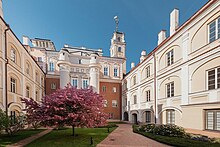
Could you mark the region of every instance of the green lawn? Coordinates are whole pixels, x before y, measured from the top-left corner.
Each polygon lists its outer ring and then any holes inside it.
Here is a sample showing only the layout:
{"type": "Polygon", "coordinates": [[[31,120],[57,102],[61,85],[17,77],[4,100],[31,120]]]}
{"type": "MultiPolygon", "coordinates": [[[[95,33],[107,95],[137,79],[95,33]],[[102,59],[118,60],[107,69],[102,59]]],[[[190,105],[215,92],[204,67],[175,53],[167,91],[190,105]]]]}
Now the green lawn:
{"type": "Polygon", "coordinates": [[[44,130],[40,129],[37,129],[39,130],[22,130],[18,132],[12,136],[9,136],[5,134],[0,135],[0,147],[3,147],[9,144],[12,144],[17,142],[21,140],[31,136],[40,132],[44,130]]]}
{"type": "Polygon", "coordinates": [[[144,132],[140,132],[134,129],[134,132],[140,134],[144,136],[152,139],[165,144],[178,147],[220,147],[220,143],[216,143],[206,142],[194,140],[188,138],[172,137],[157,135],[155,135],[151,133],[144,132]]]}
{"type": "MultiPolygon", "coordinates": [[[[107,132],[107,128],[75,128],[75,134],[78,136],[73,137],[72,134],[72,129],[70,128],[66,129],[60,130],[54,130],[51,132],[27,145],[26,147],[69,147],[80,147],[95,146],[107,137],[110,134],[107,132]],[[90,145],[90,138],[93,137],[93,145],[90,145]]],[[[112,128],[110,128],[110,132],[112,132],[116,127],[112,128]]]]}

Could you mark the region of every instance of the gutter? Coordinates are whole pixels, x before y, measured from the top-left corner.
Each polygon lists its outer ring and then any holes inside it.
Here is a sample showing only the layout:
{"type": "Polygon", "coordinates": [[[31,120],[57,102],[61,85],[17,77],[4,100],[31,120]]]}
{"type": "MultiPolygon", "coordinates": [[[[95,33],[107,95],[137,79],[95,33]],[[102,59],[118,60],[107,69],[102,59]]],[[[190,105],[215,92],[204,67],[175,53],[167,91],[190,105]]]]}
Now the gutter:
{"type": "Polygon", "coordinates": [[[8,86],[7,88],[8,84],[7,69],[8,62],[7,55],[7,31],[11,30],[10,29],[10,27],[7,23],[6,25],[7,29],[4,31],[5,39],[5,61],[6,59],[5,64],[5,102],[6,112],[6,116],[8,116],[8,86]]]}

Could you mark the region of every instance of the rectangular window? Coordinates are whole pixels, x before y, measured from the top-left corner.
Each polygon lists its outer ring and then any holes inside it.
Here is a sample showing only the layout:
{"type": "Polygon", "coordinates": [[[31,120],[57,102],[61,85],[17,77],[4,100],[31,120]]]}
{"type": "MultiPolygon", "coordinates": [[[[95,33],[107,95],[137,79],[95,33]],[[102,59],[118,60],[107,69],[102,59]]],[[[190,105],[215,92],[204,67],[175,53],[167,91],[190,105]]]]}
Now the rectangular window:
{"type": "Polygon", "coordinates": [[[220,17],[218,18],[209,24],[209,43],[210,43],[220,38],[220,17]]]}
{"type": "Polygon", "coordinates": [[[173,110],[168,110],[166,111],[167,119],[167,124],[175,124],[175,111],[173,110]]]}
{"type": "Polygon", "coordinates": [[[149,65],[146,69],[146,76],[147,78],[150,77],[150,67],[149,65]]]}
{"type": "Polygon", "coordinates": [[[42,62],[42,57],[38,57],[38,62],[42,62]]]}
{"type": "Polygon", "coordinates": [[[49,64],[49,71],[54,71],[54,64],[55,63],[51,62],[49,64]]]}
{"type": "Polygon", "coordinates": [[[103,86],[102,89],[103,92],[106,92],[106,86],[103,86]]]}
{"type": "Polygon", "coordinates": [[[113,93],[116,93],[117,91],[116,87],[113,87],[113,93]]]}
{"type": "Polygon", "coordinates": [[[56,88],[56,83],[52,83],[51,85],[51,89],[55,90],[56,88]]]}
{"type": "Polygon", "coordinates": [[[78,80],[76,79],[72,79],[72,86],[77,88],[78,84],[78,80]]]}
{"type": "Polygon", "coordinates": [[[109,113],[109,119],[113,119],[114,117],[114,113],[109,113]]]}
{"type": "Polygon", "coordinates": [[[114,68],[114,77],[117,77],[118,75],[118,68],[114,68]]]}
{"type": "Polygon", "coordinates": [[[38,102],[38,91],[36,91],[35,94],[35,98],[38,102]]]}
{"type": "Polygon", "coordinates": [[[16,62],[16,53],[15,49],[11,49],[11,60],[14,62],[16,62]]]}
{"type": "Polygon", "coordinates": [[[28,86],[26,86],[26,97],[29,98],[30,96],[30,87],[28,86]]]}
{"type": "Polygon", "coordinates": [[[206,113],[206,129],[209,130],[215,130],[220,131],[220,110],[207,110],[206,113]]]}
{"type": "Polygon", "coordinates": [[[174,82],[173,82],[166,84],[166,91],[167,89],[166,93],[167,91],[167,97],[173,97],[174,95],[174,82]]]}
{"type": "Polygon", "coordinates": [[[112,100],[112,107],[117,107],[117,100],[112,100]]]}
{"type": "Polygon", "coordinates": [[[106,107],[107,107],[107,100],[103,100],[103,106],[106,107]]]}
{"type": "Polygon", "coordinates": [[[136,83],[136,76],[134,76],[133,79],[133,85],[137,84],[136,83]]]}
{"type": "Polygon", "coordinates": [[[11,92],[15,93],[16,91],[16,80],[13,78],[11,78],[11,92]]]}
{"type": "Polygon", "coordinates": [[[134,104],[137,104],[137,97],[138,96],[134,95],[134,104]]]}
{"type": "Polygon", "coordinates": [[[146,91],[146,100],[147,102],[150,101],[150,90],[146,91]]]}
{"type": "Polygon", "coordinates": [[[146,113],[146,123],[151,123],[151,112],[149,111],[144,112],[146,113]]]}
{"type": "Polygon", "coordinates": [[[104,67],[104,76],[108,76],[108,67],[104,67]]]}
{"type": "Polygon", "coordinates": [[[84,79],[82,80],[83,84],[82,82],[83,86],[83,90],[84,89],[88,88],[88,79],[84,79]]]}
{"type": "Polygon", "coordinates": [[[208,86],[208,90],[210,90],[220,88],[220,68],[214,68],[216,69],[212,69],[207,72],[207,76],[208,76],[207,78],[208,82],[207,80],[208,86]]]}
{"type": "Polygon", "coordinates": [[[166,55],[167,55],[167,66],[169,66],[173,64],[174,62],[174,57],[173,50],[169,51],[166,55]]]}

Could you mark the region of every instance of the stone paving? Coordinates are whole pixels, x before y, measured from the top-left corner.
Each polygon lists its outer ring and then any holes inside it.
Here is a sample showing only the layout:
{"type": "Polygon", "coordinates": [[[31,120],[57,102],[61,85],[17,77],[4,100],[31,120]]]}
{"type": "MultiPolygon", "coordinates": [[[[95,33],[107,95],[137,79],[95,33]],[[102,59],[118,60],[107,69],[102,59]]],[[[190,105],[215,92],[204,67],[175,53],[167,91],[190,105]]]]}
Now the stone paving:
{"type": "Polygon", "coordinates": [[[134,133],[133,133],[132,129],[132,125],[130,124],[118,124],[119,127],[116,129],[106,138],[99,144],[98,143],[97,147],[168,147],[168,145],[163,144],[148,138],[138,134],[134,133]]]}
{"type": "Polygon", "coordinates": [[[39,133],[27,138],[20,141],[14,144],[8,145],[5,147],[22,147],[26,145],[39,138],[43,136],[52,131],[51,127],[50,129],[48,129],[39,133]]]}

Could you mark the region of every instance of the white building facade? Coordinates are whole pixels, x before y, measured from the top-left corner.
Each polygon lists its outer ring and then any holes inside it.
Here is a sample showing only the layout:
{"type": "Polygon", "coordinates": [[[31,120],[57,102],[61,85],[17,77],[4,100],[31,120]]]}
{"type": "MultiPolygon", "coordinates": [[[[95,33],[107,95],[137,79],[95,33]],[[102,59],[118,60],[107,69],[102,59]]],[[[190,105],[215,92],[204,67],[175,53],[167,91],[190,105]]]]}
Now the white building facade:
{"type": "Polygon", "coordinates": [[[202,130],[215,130],[220,131],[220,67],[220,10],[220,1],[216,0],[210,0],[188,20],[179,27],[179,9],[174,9],[170,15],[170,37],[166,38],[166,31],[162,30],[158,35],[158,45],[152,52],[147,55],[143,51],[139,63],[135,68],[133,62],[131,71],[127,74],[123,80],[122,91],[122,111],[123,119],[133,122],[139,121],[145,123],[171,124],[175,124],[186,128],[190,128],[202,130]]]}

